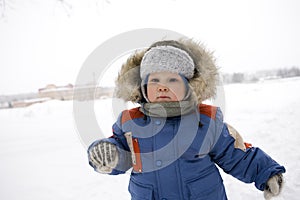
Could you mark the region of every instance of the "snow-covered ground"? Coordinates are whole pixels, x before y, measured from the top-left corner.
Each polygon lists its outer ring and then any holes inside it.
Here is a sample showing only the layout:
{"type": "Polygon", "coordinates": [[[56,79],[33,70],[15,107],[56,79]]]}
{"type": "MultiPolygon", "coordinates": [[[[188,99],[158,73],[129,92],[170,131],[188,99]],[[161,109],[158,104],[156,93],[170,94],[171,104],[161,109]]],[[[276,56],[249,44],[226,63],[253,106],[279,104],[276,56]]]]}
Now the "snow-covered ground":
{"type": "MultiPolygon", "coordinates": [[[[102,175],[97,173],[88,165],[86,151],[76,130],[73,118],[72,102],[51,101],[43,104],[38,104],[25,108],[0,110],[0,199],[7,200],[38,200],[69,199],[88,200],[130,199],[127,189],[129,174],[114,176],[102,175]]],[[[243,136],[246,141],[260,147],[286,168],[285,185],[281,196],[275,199],[297,200],[300,195],[300,153],[298,149],[300,142],[299,132],[300,128],[300,77],[291,79],[274,80],[251,84],[234,84],[225,86],[225,107],[224,112],[225,120],[235,127],[243,136]]],[[[253,184],[244,184],[228,175],[223,174],[226,189],[230,200],[243,200],[263,199],[262,192],[256,190],[253,184]]],[[[106,117],[111,110],[109,100],[99,100],[95,105],[98,122],[103,130],[109,132],[114,119],[106,117]]]]}

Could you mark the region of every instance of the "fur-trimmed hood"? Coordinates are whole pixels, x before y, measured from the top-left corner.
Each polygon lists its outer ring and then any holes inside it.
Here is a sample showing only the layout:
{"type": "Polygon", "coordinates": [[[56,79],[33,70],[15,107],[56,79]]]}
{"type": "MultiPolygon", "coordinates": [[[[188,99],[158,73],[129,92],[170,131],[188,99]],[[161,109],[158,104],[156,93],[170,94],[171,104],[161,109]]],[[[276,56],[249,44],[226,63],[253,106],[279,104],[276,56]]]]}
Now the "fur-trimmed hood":
{"type": "Polygon", "coordinates": [[[207,51],[202,44],[196,42],[190,39],[181,39],[177,41],[168,40],[166,41],[160,41],[155,43],[148,49],[137,51],[127,59],[127,61],[123,64],[116,81],[115,96],[122,99],[126,101],[130,101],[136,103],[140,103],[144,101],[141,89],[140,66],[143,57],[146,51],[155,46],[162,46],[167,45],[176,47],[186,51],[190,55],[194,62],[195,66],[195,70],[194,75],[189,81],[191,87],[195,96],[197,97],[198,103],[200,103],[203,101],[214,97],[216,92],[216,88],[218,77],[218,70],[215,63],[215,60],[211,52],[207,51]]]}

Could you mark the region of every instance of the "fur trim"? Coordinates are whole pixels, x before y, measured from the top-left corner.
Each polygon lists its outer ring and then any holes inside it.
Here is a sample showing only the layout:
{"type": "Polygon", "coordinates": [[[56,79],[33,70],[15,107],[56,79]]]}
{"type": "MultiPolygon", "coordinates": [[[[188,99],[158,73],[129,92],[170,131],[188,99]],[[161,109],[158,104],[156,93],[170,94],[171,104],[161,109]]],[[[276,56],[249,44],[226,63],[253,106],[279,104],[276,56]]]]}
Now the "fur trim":
{"type": "MultiPolygon", "coordinates": [[[[189,79],[189,83],[199,103],[203,101],[214,97],[216,92],[216,87],[218,76],[218,70],[215,64],[215,60],[211,52],[207,51],[202,44],[196,42],[190,39],[181,39],[177,41],[163,41],[159,42],[161,46],[166,42],[170,45],[170,44],[174,43],[174,46],[182,49],[186,51],[192,58],[194,62],[195,66],[195,72],[193,77],[189,79]]],[[[144,55],[147,50],[142,50],[144,51],[139,51],[130,56],[127,61],[123,64],[120,72],[116,81],[116,85],[115,92],[116,97],[121,98],[126,101],[130,101],[136,103],[143,102],[144,99],[142,95],[141,89],[140,66],[141,61],[144,55]]]]}

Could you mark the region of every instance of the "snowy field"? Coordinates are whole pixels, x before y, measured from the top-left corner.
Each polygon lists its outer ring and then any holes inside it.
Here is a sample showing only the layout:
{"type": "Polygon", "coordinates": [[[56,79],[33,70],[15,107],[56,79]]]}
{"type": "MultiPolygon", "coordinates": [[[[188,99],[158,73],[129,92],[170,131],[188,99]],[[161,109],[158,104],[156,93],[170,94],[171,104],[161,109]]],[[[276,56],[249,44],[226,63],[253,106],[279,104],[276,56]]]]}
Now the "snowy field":
{"type": "MultiPolygon", "coordinates": [[[[102,175],[95,172],[88,164],[86,153],[76,130],[73,118],[72,102],[51,101],[43,104],[38,104],[25,108],[0,110],[0,200],[103,200],[130,199],[127,189],[129,174],[114,176],[102,175]]],[[[251,143],[255,146],[259,146],[287,169],[285,176],[285,186],[281,196],[275,199],[296,200],[300,197],[300,152],[298,148],[300,143],[300,92],[300,77],[292,79],[273,80],[250,84],[234,84],[225,86],[225,120],[235,127],[243,136],[245,141],[251,143]]],[[[223,173],[224,180],[229,200],[244,200],[263,199],[263,193],[255,189],[254,184],[244,184],[223,173]]],[[[98,121],[105,131],[110,132],[113,121],[107,113],[111,112],[109,100],[99,100],[95,105],[98,121]]]]}

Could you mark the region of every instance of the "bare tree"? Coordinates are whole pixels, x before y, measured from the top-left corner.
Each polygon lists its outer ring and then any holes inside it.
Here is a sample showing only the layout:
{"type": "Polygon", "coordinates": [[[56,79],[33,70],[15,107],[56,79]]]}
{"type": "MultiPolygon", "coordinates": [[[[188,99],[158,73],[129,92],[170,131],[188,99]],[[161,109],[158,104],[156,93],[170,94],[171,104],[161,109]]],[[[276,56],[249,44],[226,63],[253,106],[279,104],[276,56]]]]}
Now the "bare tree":
{"type": "MultiPolygon", "coordinates": [[[[15,7],[14,2],[16,0],[0,0],[0,18],[4,18],[5,17],[8,10],[14,10],[15,7]]],[[[54,1],[60,6],[62,7],[69,17],[72,9],[72,7],[71,3],[68,2],[68,0],[52,0],[54,1]]]]}
{"type": "Polygon", "coordinates": [[[67,14],[69,17],[72,9],[72,7],[71,3],[67,2],[69,1],[63,0],[56,0],[59,5],[60,3],[60,5],[64,10],[67,14]]]}
{"type": "MultiPolygon", "coordinates": [[[[7,15],[8,10],[14,10],[16,6],[17,5],[13,5],[16,3],[16,0],[0,0],[0,19],[3,18],[5,18],[7,15]]],[[[54,3],[54,7],[62,9],[68,16],[71,16],[71,12],[73,8],[73,6],[71,0],[52,0],[54,3]]],[[[112,4],[110,0],[94,0],[95,6],[95,8],[102,7],[103,7],[106,5],[112,4]]]]}
{"type": "Polygon", "coordinates": [[[5,14],[6,6],[6,0],[0,0],[0,12],[1,18],[4,18],[5,14]]]}
{"type": "Polygon", "coordinates": [[[242,73],[234,73],[232,77],[232,82],[235,83],[240,83],[244,81],[244,74],[242,73]]]}

